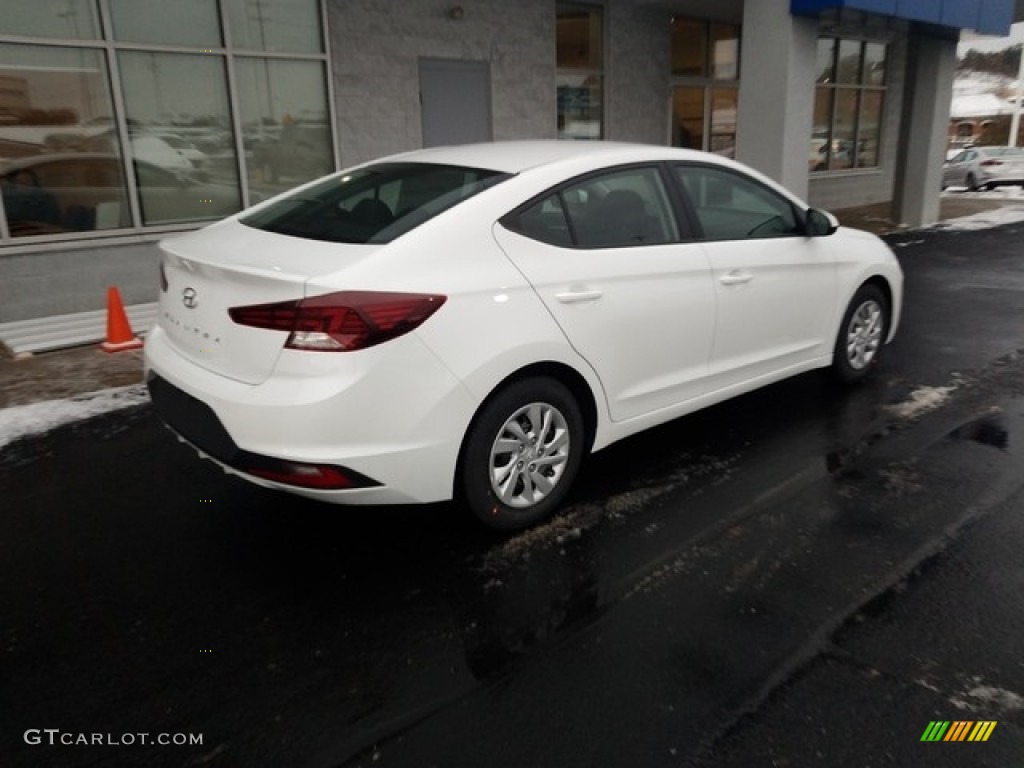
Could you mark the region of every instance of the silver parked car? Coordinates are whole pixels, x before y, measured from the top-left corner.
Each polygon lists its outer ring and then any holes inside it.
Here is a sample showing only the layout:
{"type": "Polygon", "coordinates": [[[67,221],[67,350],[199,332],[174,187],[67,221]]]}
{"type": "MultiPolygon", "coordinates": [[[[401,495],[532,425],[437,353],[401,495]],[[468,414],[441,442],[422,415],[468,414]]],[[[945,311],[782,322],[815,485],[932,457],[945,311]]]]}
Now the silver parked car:
{"type": "Polygon", "coordinates": [[[1024,188],[1024,148],[1000,146],[980,146],[964,148],[944,163],[942,187],[965,187],[971,191],[977,191],[983,188],[990,190],[1002,185],[1020,185],[1024,188]]]}

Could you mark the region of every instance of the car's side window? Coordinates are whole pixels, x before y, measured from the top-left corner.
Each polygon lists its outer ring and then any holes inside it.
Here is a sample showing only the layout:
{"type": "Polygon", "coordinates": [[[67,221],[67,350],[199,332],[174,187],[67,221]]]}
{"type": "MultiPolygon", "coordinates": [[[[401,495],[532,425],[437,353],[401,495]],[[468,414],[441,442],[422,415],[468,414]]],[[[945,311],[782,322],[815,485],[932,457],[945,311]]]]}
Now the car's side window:
{"type": "Polygon", "coordinates": [[[562,191],[563,200],[584,202],[566,204],[577,246],[585,248],[605,248],[669,243],[678,240],[667,193],[658,169],[653,167],[635,167],[592,176],[562,191]]]}
{"type": "Polygon", "coordinates": [[[691,203],[706,240],[737,240],[797,236],[806,233],[793,205],[783,197],[764,186],[724,169],[707,166],[681,165],[674,167],[674,171],[691,203]]]}
{"type": "Polygon", "coordinates": [[[517,231],[526,236],[549,244],[565,247],[570,247],[574,244],[569,228],[561,195],[556,193],[540,201],[519,213],[517,231]]]}
{"type": "Polygon", "coordinates": [[[594,249],[660,244],[676,242],[678,238],[666,188],[657,167],[630,167],[605,173],[592,175],[558,190],[503,220],[505,225],[525,236],[553,245],[594,249]]]}
{"type": "Polygon", "coordinates": [[[948,161],[952,164],[957,164],[961,163],[965,161],[967,157],[967,151],[961,151],[953,157],[948,161]]]}

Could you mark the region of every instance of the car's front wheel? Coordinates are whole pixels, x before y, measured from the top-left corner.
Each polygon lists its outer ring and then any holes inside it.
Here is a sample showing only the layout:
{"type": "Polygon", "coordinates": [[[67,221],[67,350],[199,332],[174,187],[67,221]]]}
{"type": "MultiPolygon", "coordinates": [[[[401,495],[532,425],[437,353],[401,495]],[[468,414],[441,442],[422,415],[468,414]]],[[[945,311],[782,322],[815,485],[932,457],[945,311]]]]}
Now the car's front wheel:
{"type": "Polygon", "coordinates": [[[461,496],[468,507],[486,525],[496,530],[513,531],[528,527],[552,515],[565,497],[578,471],[584,449],[584,425],[580,408],[571,392],[557,380],[539,377],[519,380],[502,389],[484,405],[471,427],[464,445],[460,470],[461,496]]]}
{"type": "Polygon", "coordinates": [[[889,327],[889,304],[884,294],[876,285],[862,285],[851,301],[844,315],[835,344],[833,360],[833,372],[842,382],[853,383],[863,380],[877,364],[889,327]]]}

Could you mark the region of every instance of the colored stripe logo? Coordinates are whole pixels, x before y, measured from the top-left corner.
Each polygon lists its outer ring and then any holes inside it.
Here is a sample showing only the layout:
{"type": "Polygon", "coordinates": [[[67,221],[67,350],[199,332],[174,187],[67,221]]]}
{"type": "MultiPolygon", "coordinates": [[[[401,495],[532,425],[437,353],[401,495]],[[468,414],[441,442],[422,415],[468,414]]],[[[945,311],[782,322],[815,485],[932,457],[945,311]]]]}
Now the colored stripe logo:
{"type": "Polygon", "coordinates": [[[920,740],[924,742],[936,742],[940,741],[955,742],[971,741],[976,742],[988,741],[998,721],[930,721],[920,740]]]}

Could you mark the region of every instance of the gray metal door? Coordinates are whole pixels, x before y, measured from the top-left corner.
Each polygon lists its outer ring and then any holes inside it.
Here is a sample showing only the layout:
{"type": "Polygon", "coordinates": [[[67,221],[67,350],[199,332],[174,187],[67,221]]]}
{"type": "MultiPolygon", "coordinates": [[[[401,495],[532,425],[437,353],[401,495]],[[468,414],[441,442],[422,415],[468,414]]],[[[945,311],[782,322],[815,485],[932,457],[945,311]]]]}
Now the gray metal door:
{"type": "Polygon", "coordinates": [[[425,147],[487,141],[492,139],[490,75],[489,62],[475,61],[420,58],[419,64],[422,122],[422,142],[425,147]]]}

